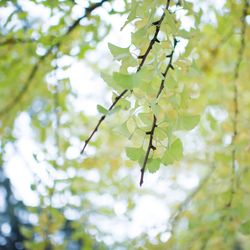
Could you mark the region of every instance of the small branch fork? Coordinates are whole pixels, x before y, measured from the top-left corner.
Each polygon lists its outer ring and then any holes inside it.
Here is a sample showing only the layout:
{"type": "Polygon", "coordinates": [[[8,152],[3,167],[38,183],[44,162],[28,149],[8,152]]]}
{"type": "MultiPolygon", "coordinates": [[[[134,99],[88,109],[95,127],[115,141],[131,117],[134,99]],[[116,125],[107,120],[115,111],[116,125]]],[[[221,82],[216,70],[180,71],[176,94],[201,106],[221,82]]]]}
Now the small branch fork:
{"type": "MultiPolygon", "coordinates": [[[[136,72],[139,72],[144,64],[149,54],[153,47],[156,42],[159,43],[158,37],[157,39],[161,26],[161,25],[165,17],[165,11],[168,11],[170,5],[170,1],[172,0],[167,0],[166,6],[164,11],[159,20],[157,21],[152,23],[152,25],[154,25],[156,27],[154,35],[150,42],[148,48],[147,46],[146,52],[142,55],[138,56],[138,59],[141,59],[141,61],[138,67],[136,72]]],[[[107,115],[107,114],[103,115],[102,115],[95,127],[94,129],[86,140],[85,139],[84,145],[80,153],[81,154],[83,154],[90,141],[91,141],[93,137],[98,130],[100,126],[105,119],[107,115]]],[[[130,90],[126,89],[118,95],[108,109],[108,111],[111,111],[119,101],[119,100],[130,90]]]]}
{"type": "MultiPolygon", "coordinates": [[[[142,186],[144,180],[144,176],[146,167],[149,157],[151,150],[156,150],[156,148],[153,144],[153,140],[155,129],[157,126],[157,118],[155,114],[154,114],[153,118],[152,127],[150,131],[146,132],[146,135],[150,135],[149,142],[144,160],[141,170],[140,182],[140,186],[142,186]]],[[[174,39],[174,43],[172,52],[168,55],[167,54],[167,58],[169,58],[169,61],[165,70],[162,74],[163,76],[159,89],[156,96],[156,99],[158,99],[164,88],[165,83],[167,74],[168,74],[169,69],[175,70],[172,64],[173,57],[176,46],[178,42],[178,39],[177,41],[175,37],[174,39]]]]}
{"type": "MultiPolygon", "coordinates": [[[[62,43],[62,39],[67,36],[79,25],[81,20],[87,17],[97,8],[101,6],[104,2],[111,1],[109,0],[103,0],[99,2],[92,5],[85,10],[85,14],[81,17],[77,19],[74,23],[69,26],[64,34],[61,37],[60,36],[61,40],[50,46],[46,53],[38,59],[38,60],[31,70],[23,86],[15,97],[5,106],[0,110],[0,117],[7,113],[13,108],[17,105],[27,91],[31,84],[31,83],[35,76],[41,64],[54,50],[59,48],[62,43]]],[[[20,40],[16,40],[16,42],[25,42],[27,41],[20,40]]],[[[1,44],[0,43],[0,47],[1,45],[5,45],[6,41],[1,44]]],[[[6,42],[12,42],[12,40],[10,40],[6,42]]]]}
{"type": "Polygon", "coordinates": [[[240,65],[242,61],[245,48],[245,44],[246,22],[246,18],[248,11],[249,5],[248,0],[245,0],[244,3],[241,20],[242,24],[241,31],[241,41],[239,50],[238,55],[238,59],[235,67],[233,79],[234,84],[233,89],[234,96],[233,99],[234,106],[233,115],[233,132],[232,143],[234,147],[232,151],[232,184],[231,182],[232,188],[229,202],[227,203],[226,207],[231,207],[233,199],[233,196],[235,192],[235,181],[236,161],[236,151],[235,146],[236,142],[236,138],[238,134],[238,126],[237,124],[239,112],[239,93],[237,84],[237,80],[239,77],[240,65]]]}

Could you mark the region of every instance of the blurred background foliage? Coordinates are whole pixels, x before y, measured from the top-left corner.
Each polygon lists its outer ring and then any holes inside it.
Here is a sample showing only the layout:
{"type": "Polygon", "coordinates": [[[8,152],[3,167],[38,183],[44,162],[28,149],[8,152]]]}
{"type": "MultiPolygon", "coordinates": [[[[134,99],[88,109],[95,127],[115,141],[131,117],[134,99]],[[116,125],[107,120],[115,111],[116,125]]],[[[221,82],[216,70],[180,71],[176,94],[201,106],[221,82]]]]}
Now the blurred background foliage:
{"type": "Polygon", "coordinates": [[[250,168],[250,105],[249,68],[250,10],[248,0],[207,1],[125,0],[80,1],[68,0],[1,0],[0,5],[0,212],[0,249],[68,249],[72,250],[113,249],[206,249],[231,250],[250,249],[250,201],[249,196],[250,168]],[[124,73],[134,73],[140,62],[137,57],[148,48],[156,30],[152,22],[158,20],[164,7],[169,1],[169,10],[160,26],[158,37],[159,41],[155,41],[138,77],[145,85],[137,85],[108,115],[106,108],[124,88],[130,88],[128,82],[133,81],[124,73]],[[147,138],[144,134],[151,125],[152,114],[162,118],[162,127],[156,129],[155,139],[157,148],[147,167],[143,186],[139,187],[141,161],[140,154],[145,154],[147,138]],[[167,83],[158,107],[155,98],[166,62],[166,52],[172,52],[174,37],[178,38],[177,50],[174,54],[173,70],[167,76],[167,83]],[[84,153],[80,155],[81,148],[102,115],[106,115],[105,120],[84,153]],[[161,153],[165,148],[165,141],[169,150],[163,159],[161,153]],[[180,146],[173,146],[172,141],[180,139],[180,146]],[[115,75],[110,75],[114,70],[120,72],[115,75]]]}

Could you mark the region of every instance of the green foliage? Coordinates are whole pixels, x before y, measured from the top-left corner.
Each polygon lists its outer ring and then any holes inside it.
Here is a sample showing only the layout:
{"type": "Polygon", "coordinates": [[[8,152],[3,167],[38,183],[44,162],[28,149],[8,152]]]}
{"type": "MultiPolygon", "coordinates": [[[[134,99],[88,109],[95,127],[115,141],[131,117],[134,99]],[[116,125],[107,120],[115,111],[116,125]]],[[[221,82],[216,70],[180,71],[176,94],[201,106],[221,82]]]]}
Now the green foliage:
{"type": "Polygon", "coordinates": [[[126,153],[128,158],[134,161],[139,161],[145,152],[144,151],[142,148],[137,148],[127,147],[126,149],[126,153]]]}
{"type": "Polygon", "coordinates": [[[102,106],[101,105],[97,105],[97,110],[101,113],[106,115],[108,112],[108,110],[102,106]]]}
{"type": "MultiPolygon", "coordinates": [[[[19,157],[30,169],[32,182],[30,187],[37,198],[37,204],[27,207],[27,214],[34,220],[18,229],[26,240],[23,244],[28,249],[190,249],[250,249],[249,197],[250,125],[249,50],[249,4],[247,0],[228,0],[220,7],[207,1],[142,0],[120,1],[105,0],[99,1],[69,1],[29,0],[26,4],[22,1],[0,1],[0,142],[1,168],[7,172],[12,158],[19,157]],[[133,234],[133,230],[120,239],[115,237],[116,228],[107,230],[107,221],[115,225],[117,218],[127,222],[141,220],[135,217],[140,201],[151,195],[158,198],[171,213],[170,218],[161,219],[161,225],[143,228],[142,232],[133,234]],[[102,78],[108,89],[98,94],[98,88],[93,87],[93,95],[103,96],[102,104],[106,101],[105,92],[112,92],[110,103],[90,107],[83,94],[95,80],[102,78]],[[107,42],[115,20],[125,19],[120,31],[131,38],[128,46],[122,46],[107,42]],[[47,18],[32,12],[29,5],[48,14],[47,18]],[[79,76],[72,76],[74,66],[82,63],[85,69],[76,71],[79,76]],[[90,67],[95,76],[89,80],[85,74],[90,67]],[[88,111],[97,110],[98,116],[87,116],[88,111]],[[74,87],[72,77],[77,78],[78,86],[74,87]],[[104,57],[112,54],[112,64],[104,57]],[[26,153],[22,152],[24,143],[28,143],[26,153]],[[79,8],[82,14],[76,18],[79,8]]],[[[10,203],[12,218],[19,218],[10,203]]],[[[151,211],[148,217],[154,217],[159,211],[151,211]]],[[[143,207],[144,213],[152,208],[143,207]]]]}
{"type": "Polygon", "coordinates": [[[244,223],[240,226],[240,231],[242,234],[249,235],[250,233],[250,221],[248,221],[244,223]]]}
{"type": "Polygon", "coordinates": [[[183,153],[183,149],[182,142],[178,139],[177,139],[168,147],[164,154],[162,159],[162,163],[165,165],[168,165],[174,163],[174,162],[182,159],[183,153]]]}

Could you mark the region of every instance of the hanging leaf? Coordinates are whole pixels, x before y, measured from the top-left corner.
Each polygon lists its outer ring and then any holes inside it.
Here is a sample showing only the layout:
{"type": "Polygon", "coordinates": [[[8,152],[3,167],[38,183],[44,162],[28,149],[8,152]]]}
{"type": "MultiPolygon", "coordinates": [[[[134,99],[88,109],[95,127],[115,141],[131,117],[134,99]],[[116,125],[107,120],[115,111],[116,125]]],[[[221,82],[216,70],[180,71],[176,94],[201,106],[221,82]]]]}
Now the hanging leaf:
{"type": "Polygon", "coordinates": [[[240,232],[245,235],[250,235],[250,220],[249,220],[244,223],[240,225],[240,232]]]}
{"type": "Polygon", "coordinates": [[[97,110],[101,113],[105,115],[108,113],[108,110],[102,106],[101,105],[97,105],[97,110]]]}
{"type": "Polygon", "coordinates": [[[183,155],[183,146],[181,141],[179,140],[181,139],[177,139],[168,147],[164,154],[162,159],[162,163],[165,165],[168,165],[173,163],[182,159],[183,155]]]}
{"type": "Polygon", "coordinates": [[[114,58],[114,59],[119,60],[123,59],[124,58],[129,56],[130,55],[129,48],[122,48],[117,46],[110,43],[108,45],[110,51],[114,58]]]}
{"type": "Polygon", "coordinates": [[[200,120],[200,116],[199,115],[196,115],[192,116],[183,116],[179,117],[178,121],[177,122],[177,130],[190,130],[194,128],[198,124],[200,120]]]}
{"type": "Polygon", "coordinates": [[[140,159],[144,154],[144,150],[141,148],[127,147],[126,150],[126,154],[128,158],[134,161],[139,161],[140,159]]]}
{"type": "Polygon", "coordinates": [[[148,169],[150,173],[154,173],[159,170],[161,161],[159,160],[161,159],[150,159],[149,161],[148,159],[147,168],[148,169]]]}

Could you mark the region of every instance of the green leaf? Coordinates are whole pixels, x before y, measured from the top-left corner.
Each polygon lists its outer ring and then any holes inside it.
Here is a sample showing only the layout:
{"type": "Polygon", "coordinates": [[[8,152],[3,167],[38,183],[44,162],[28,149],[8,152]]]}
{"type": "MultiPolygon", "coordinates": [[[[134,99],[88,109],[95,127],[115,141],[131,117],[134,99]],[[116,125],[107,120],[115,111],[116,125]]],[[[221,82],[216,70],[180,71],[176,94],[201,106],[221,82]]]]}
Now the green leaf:
{"type": "Polygon", "coordinates": [[[162,163],[165,165],[168,165],[174,163],[176,161],[180,160],[183,156],[183,146],[181,141],[179,140],[181,139],[176,139],[169,147],[165,152],[162,159],[162,163]]]}
{"type": "Polygon", "coordinates": [[[143,123],[147,126],[151,126],[152,124],[152,114],[150,113],[140,113],[138,116],[143,123]]]}
{"type": "Polygon", "coordinates": [[[130,118],[131,119],[128,119],[126,123],[128,131],[132,134],[132,132],[133,134],[136,128],[136,124],[134,119],[130,118]]]}
{"type": "Polygon", "coordinates": [[[177,31],[177,29],[175,21],[173,17],[173,15],[172,15],[167,11],[165,12],[166,16],[165,21],[167,25],[171,28],[171,30],[173,33],[177,31]]]}
{"type": "Polygon", "coordinates": [[[126,154],[128,158],[134,161],[139,161],[142,155],[143,157],[144,153],[144,150],[141,148],[127,147],[126,150],[126,154]]]}
{"type": "Polygon", "coordinates": [[[209,112],[207,115],[207,119],[209,123],[211,129],[214,130],[216,129],[217,123],[217,122],[214,118],[209,112]]]}
{"type": "Polygon", "coordinates": [[[138,8],[139,3],[135,1],[133,2],[132,3],[131,10],[128,16],[126,21],[122,27],[121,30],[125,28],[126,25],[136,18],[137,6],[138,8]]]}
{"type": "Polygon", "coordinates": [[[114,128],[114,131],[119,134],[123,136],[128,137],[130,136],[130,133],[127,127],[126,121],[125,123],[121,124],[121,125],[114,128]]]}
{"type": "Polygon", "coordinates": [[[101,113],[105,115],[108,113],[108,110],[102,106],[101,105],[97,105],[97,110],[101,113]]]}
{"type": "Polygon", "coordinates": [[[199,115],[195,115],[193,116],[185,116],[179,117],[177,124],[177,130],[190,130],[194,128],[199,122],[200,121],[200,117],[199,115]]]}
{"type": "Polygon", "coordinates": [[[147,169],[148,169],[150,173],[155,173],[160,167],[160,159],[150,159],[147,164],[147,169]]]}
{"type": "Polygon", "coordinates": [[[179,95],[173,95],[169,98],[169,102],[172,104],[173,108],[178,109],[180,106],[181,100],[179,95]]]}
{"type": "Polygon", "coordinates": [[[21,226],[20,230],[22,235],[26,238],[28,239],[31,238],[33,233],[32,230],[27,228],[23,226],[21,226]]]}
{"type": "Polygon", "coordinates": [[[120,101],[119,99],[118,106],[125,110],[128,110],[130,107],[130,102],[129,101],[125,99],[121,99],[120,101]]]}
{"type": "Polygon", "coordinates": [[[113,78],[117,85],[118,85],[126,89],[133,89],[134,85],[136,81],[136,77],[134,76],[137,74],[124,74],[116,72],[114,73],[113,74],[113,78]]]}
{"type": "Polygon", "coordinates": [[[241,224],[240,228],[240,232],[243,234],[248,235],[250,235],[250,220],[248,220],[248,221],[242,224],[241,224]]]}
{"type": "Polygon", "coordinates": [[[168,79],[166,84],[166,88],[169,89],[173,89],[177,87],[178,85],[177,81],[171,76],[168,76],[168,79]]]}
{"type": "Polygon", "coordinates": [[[181,100],[180,105],[183,109],[184,108],[188,107],[189,95],[187,88],[184,88],[181,94],[181,100]]]}
{"type": "Polygon", "coordinates": [[[120,60],[128,56],[129,56],[130,52],[129,53],[129,48],[122,48],[117,46],[110,43],[109,42],[108,46],[111,53],[116,60],[120,60]]]}
{"type": "Polygon", "coordinates": [[[154,136],[156,139],[163,140],[167,138],[167,129],[165,128],[156,127],[155,129],[154,136]]]}
{"type": "Polygon", "coordinates": [[[116,90],[120,90],[121,89],[116,83],[113,78],[114,77],[104,73],[101,73],[101,76],[104,81],[105,81],[108,86],[116,90]]]}

